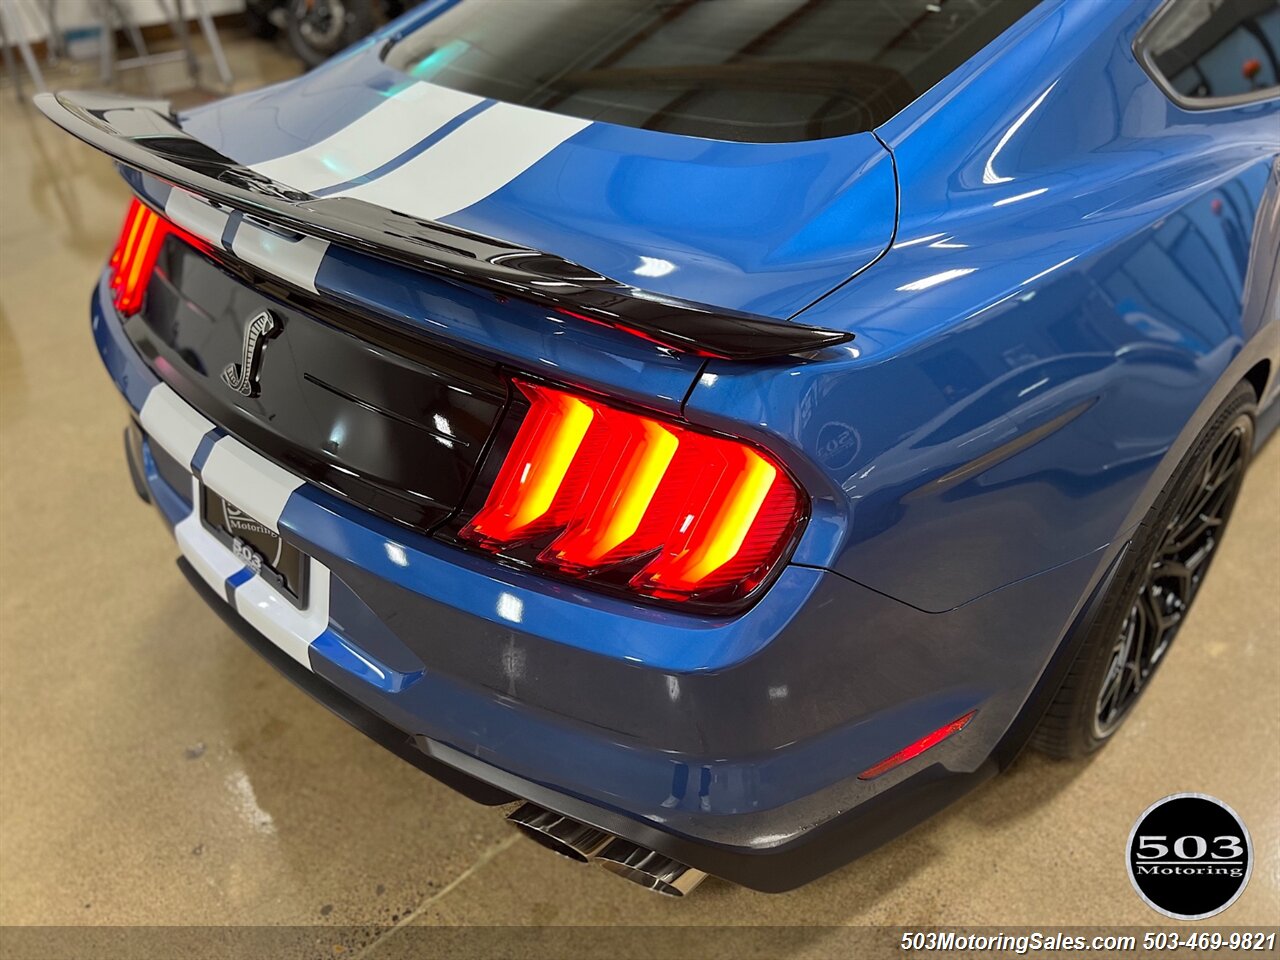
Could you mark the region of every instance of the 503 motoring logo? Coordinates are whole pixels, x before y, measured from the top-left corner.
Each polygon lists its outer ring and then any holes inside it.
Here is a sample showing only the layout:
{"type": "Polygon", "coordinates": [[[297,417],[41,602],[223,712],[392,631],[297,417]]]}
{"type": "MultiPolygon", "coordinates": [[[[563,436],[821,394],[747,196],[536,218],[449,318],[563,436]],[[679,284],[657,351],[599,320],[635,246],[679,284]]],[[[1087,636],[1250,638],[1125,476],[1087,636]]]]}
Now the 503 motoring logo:
{"type": "Polygon", "coordinates": [[[1221,801],[1205,794],[1183,793],[1166,797],[1149,807],[1138,819],[1130,833],[1127,848],[1128,875],[1139,896],[1155,910],[1174,919],[1195,920],[1213,916],[1227,909],[1243,892],[1253,869],[1253,854],[1250,835],[1238,813],[1221,801]]]}

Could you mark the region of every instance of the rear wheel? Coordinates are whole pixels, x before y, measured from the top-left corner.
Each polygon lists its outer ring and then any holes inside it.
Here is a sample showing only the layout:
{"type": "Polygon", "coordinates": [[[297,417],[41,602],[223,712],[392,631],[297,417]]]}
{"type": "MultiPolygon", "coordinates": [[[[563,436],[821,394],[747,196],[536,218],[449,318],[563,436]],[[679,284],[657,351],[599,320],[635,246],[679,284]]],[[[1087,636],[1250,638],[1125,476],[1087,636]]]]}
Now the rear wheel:
{"type": "Polygon", "coordinates": [[[1055,756],[1076,757],[1091,753],[1106,743],[1128,716],[1165,658],[1191,607],[1221,540],[1240,490],[1252,449],[1256,400],[1250,385],[1240,384],[1211,419],[1140,526],[1099,613],[1064,682],[1033,736],[1034,746],[1055,756]]]}

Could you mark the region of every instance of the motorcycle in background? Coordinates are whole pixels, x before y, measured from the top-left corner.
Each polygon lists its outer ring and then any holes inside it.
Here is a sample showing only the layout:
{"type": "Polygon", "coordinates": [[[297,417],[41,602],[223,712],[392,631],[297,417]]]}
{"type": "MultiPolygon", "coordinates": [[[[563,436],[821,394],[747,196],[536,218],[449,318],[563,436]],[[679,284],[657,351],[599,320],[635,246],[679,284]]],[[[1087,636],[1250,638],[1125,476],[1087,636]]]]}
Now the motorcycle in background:
{"type": "MultiPolygon", "coordinates": [[[[285,18],[284,27],[290,47],[308,68],[315,67],[336,53],[366,36],[382,24],[396,17],[420,0],[284,0],[285,18]]],[[[279,0],[251,0],[251,5],[276,4],[279,0]]]]}

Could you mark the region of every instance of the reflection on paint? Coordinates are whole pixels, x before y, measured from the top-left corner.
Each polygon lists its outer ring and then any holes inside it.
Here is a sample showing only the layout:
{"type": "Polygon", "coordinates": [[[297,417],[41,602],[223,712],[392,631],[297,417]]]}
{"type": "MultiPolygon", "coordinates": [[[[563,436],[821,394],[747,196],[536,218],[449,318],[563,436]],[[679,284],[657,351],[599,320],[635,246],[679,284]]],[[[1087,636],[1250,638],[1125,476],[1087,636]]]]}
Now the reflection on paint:
{"type": "Polygon", "coordinates": [[[499,598],[496,610],[498,616],[510,622],[519,623],[523,621],[523,601],[518,597],[504,591],[499,598]]]}
{"type": "Polygon", "coordinates": [[[419,80],[428,80],[457,59],[470,48],[470,44],[461,39],[456,39],[437,48],[408,70],[410,74],[419,80]]]}
{"type": "Polygon", "coordinates": [[[646,277],[660,277],[668,275],[676,269],[674,264],[664,259],[645,256],[640,256],[640,265],[633,271],[635,275],[646,277]]]}
{"type": "Polygon", "coordinates": [[[1006,131],[1001,137],[986,162],[982,178],[984,184],[998,184],[1012,181],[1014,177],[998,175],[993,166],[998,156],[1021,127],[1041,105],[1059,81],[1055,80],[1006,131]]]}
{"type": "Polygon", "coordinates": [[[910,292],[924,290],[976,272],[977,268],[959,268],[945,271],[918,279],[897,288],[901,292],[910,292]]]}
{"type": "Polygon", "coordinates": [[[1041,188],[998,200],[993,203],[993,207],[998,207],[1023,201],[1038,196],[1047,192],[1048,188],[1041,188]]]}

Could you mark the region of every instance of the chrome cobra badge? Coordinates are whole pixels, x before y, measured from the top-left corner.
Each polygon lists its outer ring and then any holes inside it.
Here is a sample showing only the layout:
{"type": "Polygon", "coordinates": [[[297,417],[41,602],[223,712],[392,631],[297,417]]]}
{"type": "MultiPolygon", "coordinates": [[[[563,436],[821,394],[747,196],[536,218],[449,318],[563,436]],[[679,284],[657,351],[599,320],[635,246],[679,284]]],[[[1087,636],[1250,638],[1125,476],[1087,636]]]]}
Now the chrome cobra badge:
{"type": "Polygon", "coordinates": [[[278,325],[273,315],[268,310],[263,310],[251,318],[245,329],[241,360],[239,364],[228,364],[222,372],[221,379],[231,388],[246,397],[256,396],[258,392],[257,382],[263,346],[266,339],[276,332],[278,325]]]}

